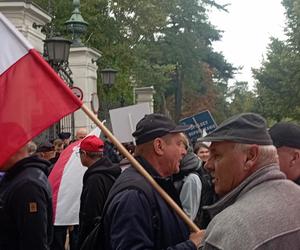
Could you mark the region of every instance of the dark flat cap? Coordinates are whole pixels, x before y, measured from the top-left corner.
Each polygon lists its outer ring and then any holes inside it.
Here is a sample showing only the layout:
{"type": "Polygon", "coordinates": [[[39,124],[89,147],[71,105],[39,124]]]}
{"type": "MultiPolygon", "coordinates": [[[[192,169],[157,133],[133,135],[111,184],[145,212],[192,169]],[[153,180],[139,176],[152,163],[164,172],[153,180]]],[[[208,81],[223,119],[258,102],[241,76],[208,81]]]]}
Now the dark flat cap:
{"type": "Polygon", "coordinates": [[[70,138],[71,134],[72,133],[66,132],[62,132],[58,134],[58,137],[63,140],[68,139],[70,138]]]}
{"type": "Polygon", "coordinates": [[[153,113],[155,114],[150,114],[146,115],[138,122],[136,126],[136,131],[131,135],[136,138],[136,143],[137,145],[142,144],[163,136],[170,133],[176,133],[183,132],[189,129],[190,126],[182,125],[176,125],[176,123],[163,114],[153,113]]]}
{"type": "Polygon", "coordinates": [[[269,131],[271,137],[273,141],[273,144],[278,148],[283,146],[300,149],[300,126],[297,125],[292,123],[286,122],[280,122],[271,127],[269,131]]]}
{"type": "Polygon", "coordinates": [[[52,143],[48,142],[43,142],[45,143],[40,143],[42,144],[38,145],[36,152],[46,152],[53,151],[54,149],[54,145],[52,143]]]}
{"type": "Polygon", "coordinates": [[[198,141],[206,141],[210,142],[225,141],[229,141],[246,144],[271,145],[273,144],[270,136],[267,130],[266,120],[261,116],[257,114],[253,113],[241,113],[243,114],[236,115],[230,118],[219,125],[213,132],[202,138],[198,139],[198,141]]]}

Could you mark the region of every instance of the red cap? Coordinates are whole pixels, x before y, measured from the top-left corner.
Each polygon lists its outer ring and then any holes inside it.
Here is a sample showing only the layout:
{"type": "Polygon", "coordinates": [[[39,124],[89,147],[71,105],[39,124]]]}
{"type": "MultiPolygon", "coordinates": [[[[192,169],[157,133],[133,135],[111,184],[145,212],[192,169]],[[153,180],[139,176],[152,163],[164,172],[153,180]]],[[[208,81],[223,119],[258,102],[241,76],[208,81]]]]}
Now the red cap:
{"type": "Polygon", "coordinates": [[[102,152],[104,148],[104,142],[100,139],[94,135],[90,136],[88,136],[81,141],[80,145],[80,149],[90,152],[102,152]]]}

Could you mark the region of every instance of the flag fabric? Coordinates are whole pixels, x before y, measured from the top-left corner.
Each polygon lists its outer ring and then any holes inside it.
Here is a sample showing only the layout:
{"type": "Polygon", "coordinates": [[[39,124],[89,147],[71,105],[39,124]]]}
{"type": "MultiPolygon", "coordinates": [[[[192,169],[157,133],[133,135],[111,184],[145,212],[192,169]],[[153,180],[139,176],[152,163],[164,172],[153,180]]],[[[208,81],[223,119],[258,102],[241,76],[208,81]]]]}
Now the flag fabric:
{"type": "Polygon", "coordinates": [[[31,139],[54,123],[58,121],[65,116],[73,112],[82,106],[82,102],[75,96],[66,84],[24,37],[0,12],[0,129],[1,135],[0,140],[0,144],[2,148],[0,155],[0,168],[14,153],[31,139]]]}
{"type": "MultiPolygon", "coordinates": [[[[52,189],[53,199],[52,197],[53,205],[53,209],[54,225],[79,225],[79,219],[80,199],[82,188],[82,182],[83,176],[87,168],[82,165],[80,159],[78,155],[76,155],[79,150],[79,146],[82,139],[73,143],[63,150],[58,160],[54,166],[49,176],[49,181],[52,189]]],[[[89,135],[93,135],[100,136],[100,130],[97,126],[89,135]]]]}

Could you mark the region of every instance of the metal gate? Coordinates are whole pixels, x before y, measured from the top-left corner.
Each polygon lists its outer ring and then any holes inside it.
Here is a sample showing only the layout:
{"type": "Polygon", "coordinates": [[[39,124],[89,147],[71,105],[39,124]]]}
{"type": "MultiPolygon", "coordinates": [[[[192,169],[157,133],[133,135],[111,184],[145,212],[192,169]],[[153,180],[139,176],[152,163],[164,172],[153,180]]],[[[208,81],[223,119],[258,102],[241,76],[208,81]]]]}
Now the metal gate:
{"type": "MultiPolygon", "coordinates": [[[[48,141],[52,142],[54,139],[58,138],[58,134],[62,132],[69,132],[71,133],[71,137],[73,140],[74,136],[74,129],[75,125],[74,118],[74,113],[71,114],[63,118],[58,122],[54,124],[44,131],[33,140],[38,144],[48,141]]],[[[69,67],[68,62],[66,62],[57,69],[55,69],[58,73],[59,75],[69,87],[73,87],[73,81],[71,77],[72,73],[71,69],[69,67]]]]}

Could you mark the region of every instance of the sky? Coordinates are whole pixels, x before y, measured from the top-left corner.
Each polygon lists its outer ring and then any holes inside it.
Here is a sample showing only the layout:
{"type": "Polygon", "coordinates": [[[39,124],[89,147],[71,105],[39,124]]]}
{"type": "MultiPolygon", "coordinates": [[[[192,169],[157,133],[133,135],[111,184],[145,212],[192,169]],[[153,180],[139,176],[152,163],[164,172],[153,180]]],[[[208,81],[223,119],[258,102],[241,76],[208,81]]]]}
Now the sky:
{"type": "Polygon", "coordinates": [[[216,2],[220,4],[230,3],[231,5],[227,7],[228,12],[213,10],[209,15],[209,21],[220,30],[224,31],[221,41],[213,43],[215,51],[222,51],[227,61],[235,66],[241,66],[244,68],[235,76],[235,80],[249,82],[249,87],[253,88],[254,84],[254,80],[252,77],[251,68],[259,68],[263,58],[267,51],[267,47],[270,41],[271,36],[284,39],[284,29],[286,20],[284,13],[285,9],[281,4],[281,0],[217,0],[216,2]]]}

